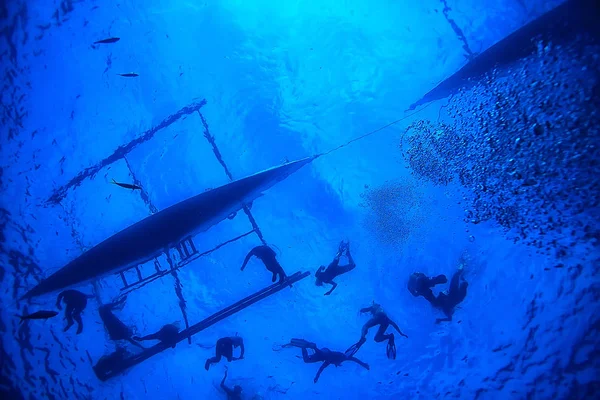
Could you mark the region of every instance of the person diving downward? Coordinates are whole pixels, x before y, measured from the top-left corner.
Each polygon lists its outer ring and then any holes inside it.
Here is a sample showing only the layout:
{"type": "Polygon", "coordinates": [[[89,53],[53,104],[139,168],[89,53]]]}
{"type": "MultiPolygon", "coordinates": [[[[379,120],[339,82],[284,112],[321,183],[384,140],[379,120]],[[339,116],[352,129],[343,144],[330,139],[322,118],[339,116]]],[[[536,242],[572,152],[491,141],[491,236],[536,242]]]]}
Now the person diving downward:
{"type": "Polygon", "coordinates": [[[245,258],[241,268],[242,272],[244,270],[251,257],[254,256],[260,259],[263,263],[268,271],[272,272],[272,282],[276,282],[277,276],[279,276],[279,283],[283,283],[283,282],[287,277],[282,267],[276,259],[276,255],[275,251],[266,245],[262,245],[254,248],[249,252],[245,258]]]}
{"type": "Polygon", "coordinates": [[[338,285],[332,280],[338,276],[353,270],[356,266],[350,252],[349,242],[345,243],[343,240],[339,245],[338,252],[333,260],[326,269],[322,265],[315,273],[316,280],[315,285],[321,286],[325,283],[332,285],[332,288],[323,295],[330,295],[338,285]],[[348,259],[348,264],[339,266],[340,257],[344,255],[344,251],[348,259]]]}
{"type": "Polygon", "coordinates": [[[385,334],[385,332],[390,325],[402,336],[409,338],[399,328],[396,323],[390,319],[379,304],[373,302],[372,306],[360,310],[360,314],[369,312],[373,315],[362,328],[360,340],[349,348],[346,352],[346,355],[353,356],[366,341],[367,334],[370,328],[380,325],[374,338],[374,342],[378,342],[388,341],[386,351],[387,358],[396,359],[396,350],[394,334],[393,333],[385,334]]]}
{"type": "Polygon", "coordinates": [[[314,384],[318,381],[320,376],[324,369],[333,364],[338,368],[344,361],[351,361],[356,363],[368,370],[370,369],[369,365],[352,356],[349,356],[341,352],[332,351],[327,348],[318,348],[315,343],[309,342],[303,339],[294,338],[290,342],[282,347],[297,347],[301,348],[303,360],[306,363],[315,363],[320,362],[324,363],[320,367],[314,379],[314,384]],[[309,354],[307,349],[312,350],[312,354],[309,354]]]}
{"type": "Polygon", "coordinates": [[[436,323],[452,321],[452,317],[454,312],[455,307],[465,299],[467,292],[468,284],[464,279],[464,270],[461,265],[454,274],[451,280],[449,289],[447,293],[439,293],[437,297],[433,294],[432,289],[435,285],[447,283],[447,278],[444,274],[431,278],[420,272],[416,272],[411,275],[408,282],[408,289],[413,296],[417,297],[422,296],[434,307],[442,311],[446,316],[446,318],[440,318],[436,319],[436,323]]]}

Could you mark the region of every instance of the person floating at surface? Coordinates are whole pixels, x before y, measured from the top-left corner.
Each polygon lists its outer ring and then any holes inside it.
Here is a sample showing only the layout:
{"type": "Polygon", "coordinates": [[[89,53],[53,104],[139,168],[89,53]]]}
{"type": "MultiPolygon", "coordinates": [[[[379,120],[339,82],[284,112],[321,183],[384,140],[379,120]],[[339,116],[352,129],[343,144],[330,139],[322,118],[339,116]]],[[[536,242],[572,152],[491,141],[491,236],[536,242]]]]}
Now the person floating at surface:
{"type": "Polygon", "coordinates": [[[225,385],[225,381],[227,377],[228,374],[227,367],[225,367],[225,373],[223,378],[220,384],[220,387],[224,390],[227,395],[227,399],[230,400],[241,400],[241,396],[242,390],[241,386],[237,385],[234,386],[233,389],[225,385]]]}
{"type": "Polygon", "coordinates": [[[390,319],[379,304],[373,302],[372,306],[360,310],[360,314],[368,312],[372,313],[372,317],[362,328],[360,340],[349,348],[346,352],[347,355],[352,356],[355,354],[366,341],[366,337],[369,329],[377,325],[380,325],[374,338],[375,342],[382,342],[386,340],[388,341],[386,352],[388,358],[392,359],[396,359],[396,350],[394,334],[392,333],[386,335],[385,332],[389,325],[392,325],[400,335],[409,338],[399,328],[396,323],[390,319]]]}
{"type": "Polygon", "coordinates": [[[112,303],[102,305],[99,309],[99,313],[102,320],[111,340],[116,341],[121,340],[125,340],[142,349],[146,348],[132,339],[133,332],[132,329],[127,326],[112,313],[112,310],[117,309],[121,309],[123,308],[126,297],[125,297],[112,303]]]}
{"type": "Polygon", "coordinates": [[[65,302],[65,318],[67,321],[67,325],[64,329],[64,333],[74,324],[74,320],[78,324],[78,328],[76,334],[80,334],[83,329],[83,322],[82,324],[81,314],[87,305],[87,299],[95,297],[75,290],[65,290],[58,295],[56,305],[59,310],[61,310],[61,302],[65,302]]]}
{"type": "Polygon", "coordinates": [[[208,372],[211,364],[220,362],[221,357],[225,357],[230,363],[233,360],[240,360],[244,358],[244,346],[243,339],[237,335],[233,337],[226,337],[218,339],[216,346],[216,353],[215,357],[208,358],[205,364],[205,368],[208,372]],[[241,347],[241,352],[240,357],[233,357],[233,347],[241,347]]]}
{"type": "Polygon", "coordinates": [[[306,363],[312,363],[323,362],[314,379],[314,383],[316,383],[324,369],[333,364],[338,368],[344,361],[351,361],[356,363],[368,370],[370,370],[369,365],[356,358],[351,355],[347,355],[341,352],[336,352],[326,348],[319,349],[315,343],[309,342],[303,339],[294,338],[290,342],[282,347],[301,347],[303,360],[306,363]],[[307,349],[311,349],[314,353],[309,355],[307,349]]]}
{"type": "Polygon", "coordinates": [[[445,275],[440,275],[434,278],[428,278],[425,274],[418,272],[411,274],[408,284],[408,289],[414,297],[423,296],[433,307],[442,311],[446,316],[446,318],[436,319],[436,323],[452,321],[452,317],[456,306],[462,302],[466,298],[468,284],[464,279],[463,275],[464,271],[461,265],[454,274],[451,280],[450,287],[448,293],[441,292],[436,298],[431,289],[434,285],[446,283],[447,279],[445,275]]]}
{"type": "Polygon", "coordinates": [[[339,245],[338,252],[333,260],[326,269],[321,265],[315,274],[316,280],[315,285],[321,286],[325,283],[332,285],[332,288],[323,295],[330,295],[337,286],[333,279],[340,275],[353,270],[356,266],[351,255],[349,247],[349,242],[345,243],[343,240],[339,245]],[[339,259],[345,253],[348,259],[348,265],[339,266],[339,259]]]}
{"type": "Polygon", "coordinates": [[[179,330],[177,326],[173,324],[168,324],[163,326],[160,330],[152,334],[141,337],[135,336],[131,338],[136,341],[153,340],[158,340],[161,342],[172,346],[170,347],[175,348],[176,346],[179,330]]]}
{"type": "Polygon", "coordinates": [[[277,276],[279,276],[279,283],[282,283],[287,277],[283,269],[279,263],[276,259],[276,255],[275,251],[266,245],[262,245],[254,248],[248,253],[245,259],[241,268],[242,272],[244,270],[249,260],[253,256],[255,256],[261,260],[267,269],[268,271],[272,272],[272,282],[276,282],[277,276]]]}

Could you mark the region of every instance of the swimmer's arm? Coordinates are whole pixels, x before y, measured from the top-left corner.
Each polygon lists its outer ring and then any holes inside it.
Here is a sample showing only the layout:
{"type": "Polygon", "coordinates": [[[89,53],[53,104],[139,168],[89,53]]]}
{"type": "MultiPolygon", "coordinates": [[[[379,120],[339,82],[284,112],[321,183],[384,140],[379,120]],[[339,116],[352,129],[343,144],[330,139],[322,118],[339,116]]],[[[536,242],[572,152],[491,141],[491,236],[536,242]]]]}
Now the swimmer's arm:
{"type": "Polygon", "coordinates": [[[232,395],[233,393],[233,391],[225,385],[225,381],[227,377],[227,371],[226,369],[225,374],[220,384],[220,386],[228,395],[232,395]]]}
{"type": "Polygon", "coordinates": [[[400,335],[405,337],[408,338],[408,336],[402,332],[399,328],[396,323],[390,320],[390,324],[395,328],[400,335]]]}
{"type": "Polygon", "coordinates": [[[325,282],[332,285],[332,287],[329,291],[324,294],[326,295],[330,295],[337,286],[337,284],[333,281],[329,282],[325,282]]]}
{"type": "Polygon", "coordinates": [[[243,359],[244,357],[244,352],[245,350],[243,340],[240,345],[241,351],[240,357],[237,359],[243,359]]]}
{"type": "Polygon", "coordinates": [[[372,307],[362,308],[360,311],[360,313],[373,312],[373,307],[371,306],[372,307]]]}
{"type": "Polygon", "coordinates": [[[255,255],[255,249],[252,249],[247,255],[245,258],[245,259],[241,268],[242,272],[244,270],[250,258],[255,255]]]}
{"type": "Polygon", "coordinates": [[[319,369],[314,379],[314,383],[318,383],[317,382],[320,376],[324,369],[330,365],[330,363],[328,362],[324,362],[319,369]]]}
{"type": "Polygon", "coordinates": [[[64,292],[61,292],[58,296],[56,304],[56,307],[60,310],[62,309],[60,304],[64,296],[64,292]]]}

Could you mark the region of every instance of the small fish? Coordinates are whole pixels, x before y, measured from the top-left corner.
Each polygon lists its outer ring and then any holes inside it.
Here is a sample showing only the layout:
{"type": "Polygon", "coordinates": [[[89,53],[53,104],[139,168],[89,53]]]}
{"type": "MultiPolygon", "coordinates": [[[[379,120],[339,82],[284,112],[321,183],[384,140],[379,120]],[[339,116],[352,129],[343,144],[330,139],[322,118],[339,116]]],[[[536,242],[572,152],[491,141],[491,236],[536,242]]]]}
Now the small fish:
{"type": "Polygon", "coordinates": [[[42,319],[47,319],[55,316],[58,315],[58,312],[54,311],[41,310],[27,315],[16,315],[21,319],[20,323],[24,322],[25,320],[42,319]]]}
{"type": "Polygon", "coordinates": [[[116,37],[113,37],[109,38],[97,41],[92,44],[107,44],[114,43],[120,40],[120,38],[116,37]]]}
{"type": "Polygon", "coordinates": [[[121,76],[124,77],[136,77],[140,76],[136,73],[127,73],[123,74],[116,74],[121,76]]]}
{"type": "Polygon", "coordinates": [[[116,182],[113,178],[112,183],[124,188],[133,190],[140,189],[140,190],[142,189],[140,186],[132,184],[120,183],[116,182]]]}

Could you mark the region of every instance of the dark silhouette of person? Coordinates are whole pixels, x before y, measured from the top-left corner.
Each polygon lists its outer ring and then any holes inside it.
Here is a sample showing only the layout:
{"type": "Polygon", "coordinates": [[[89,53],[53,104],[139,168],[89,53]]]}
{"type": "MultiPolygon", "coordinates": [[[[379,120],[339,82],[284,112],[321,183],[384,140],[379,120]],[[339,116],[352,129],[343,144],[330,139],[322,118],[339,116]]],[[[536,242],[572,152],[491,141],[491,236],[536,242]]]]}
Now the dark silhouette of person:
{"type": "Polygon", "coordinates": [[[65,290],[58,295],[56,305],[59,310],[62,310],[61,302],[65,302],[65,318],[67,321],[67,325],[64,329],[64,333],[74,324],[74,320],[78,324],[78,328],[76,334],[80,334],[83,329],[81,314],[87,306],[87,298],[92,298],[95,296],[87,295],[76,290],[65,290]]]}
{"type": "Polygon", "coordinates": [[[296,338],[291,340],[289,344],[284,345],[283,347],[297,347],[301,348],[303,360],[306,363],[315,363],[320,362],[324,363],[320,367],[314,379],[314,383],[316,383],[324,369],[333,364],[338,368],[344,361],[351,361],[356,363],[368,370],[370,370],[369,365],[356,358],[351,355],[347,355],[341,352],[332,351],[327,348],[318,348],[315,343],[309,342],[303,339],[298,339],[296,338]],[[312,349],[312,354],[309,354],[307,349],[312,349]]]}
{"type": "Polygon", "coordinates": [[[132,339],[133,331],[120,320],[112,313],[112,310],[117,309],[122,309],[122,308],[127,297],[125,297],[118,301],[100,306],[99,313],[102,320],[111,340],[115,341],[120,340],[125,340],[142,349],[146,348],[132,339]]]}
{"type": "Polygon", "coordinates": [[[168,324],[163,326],[160,330],[152,334],[141,337],[135,336],[131,338],[137,341],[154,340],[158,340],[161,342],[171,346],[172,348],[176,347],[178,337],[179,329],[176,325],[172,324],[168,324]]]}
{"type": "Polygon", "coordinates": [[[276,259],[276,255],[275,251],[268,246],[262,245],[254,248],[248,253],[242,265],[241,270],[243,271],[251,257],[254,256],[260,259],[263,263],[268,271],[272,272],[272,282],[275,282],[279,275],[279,283],[282,283],[287,277],[283,269],[279,263],[276,259]]]}
{"type": "Polygon", "coordinates": [[[439,284],[443,284],[447,282],[447,277],[444,275],[438,275],[437,277],[431,278],[420,272],[411,273],[408,284],[408,289],[412,295],[416,297],[421,296],[425,298],[433,307],[442,311],[446,316],[446,318],[436,319],[436,323],[452,321],[452,317],[454,312],[455,307],[465,299],[467,292],[468,284],[464,279],[463,274],[464,270],[460,267],[454,274],[451,280],[448,293],[439,293],[437,297],[433,294],[431,288],[439,284]]]}
{"type": "Polygon", "coordinates": [[[315,274],[316,280],[315,285],[321,286],[325,283],[332,285],[332,288],[323,295],[330,295],[338,285],[332,280],[340,275],[348,272],[354,269],[356,266],[350,252],[349,244],[342,241],[339,246],[338,252],[333,260],[326,269],[321,265],[315,274]],[[339,264],[340,257],[345,254],[348,259],[348,264],[341,266],[339,264]]]}
{"type": "Polygon", "coordinates": [[[220,387],[224,390],[227,395],[227,399],[230,400],[241,400],[241,396],[242,390],[241,386],[237,385],[236,385],[232,388],[230,388],[224,384],[228,374],[227,368],[226,366],[224,376],[220,384],[220,387]]]}
{"type": "Polygon", "coordinates": [[[369,312],[373,315],[362,328],[360,340],[349,348],[346,352],[346,354],[351,356],[355,354],[366,341],[366,337],[370,328],[380,325],[374,338],[374,342],[378,342],[388,341],[386,351],[387,358],[396,359],[396,353],[395,338],[393,333],[385,334],[385,332],[390,325],[402,336],[409,338],[399,328],[396,323],[390,319],[379,304],[374,303],[371,307],[364,308],[360,310],[360,314],[369,312]]]}
{"type": "Polygon", "coordinates": [[[216,345],[216,353],[215,357],[210,358],[206,360],[205,368],[208,372],[211,364],[220,362],[221,358],[224,357],[230,362],[234,360],[240,360],[244,358],[244,346],[243,339],[237,335],[233,337],[226,337],[218,339],[216,345]],[[233,356],[233,351],[234,347],[241,347],[241,354],[237,358],[233,356]]]}
{"type": "Polygon", "coordinates": [[[98,376],[107,376],[116,371],[121,369],[123,365],[125,360],[133,354],[129,352],[124,348],[122,347],[117,347],[115,351],[111,354],[102,356],[97,363],[93,368],[98,376]]]}

